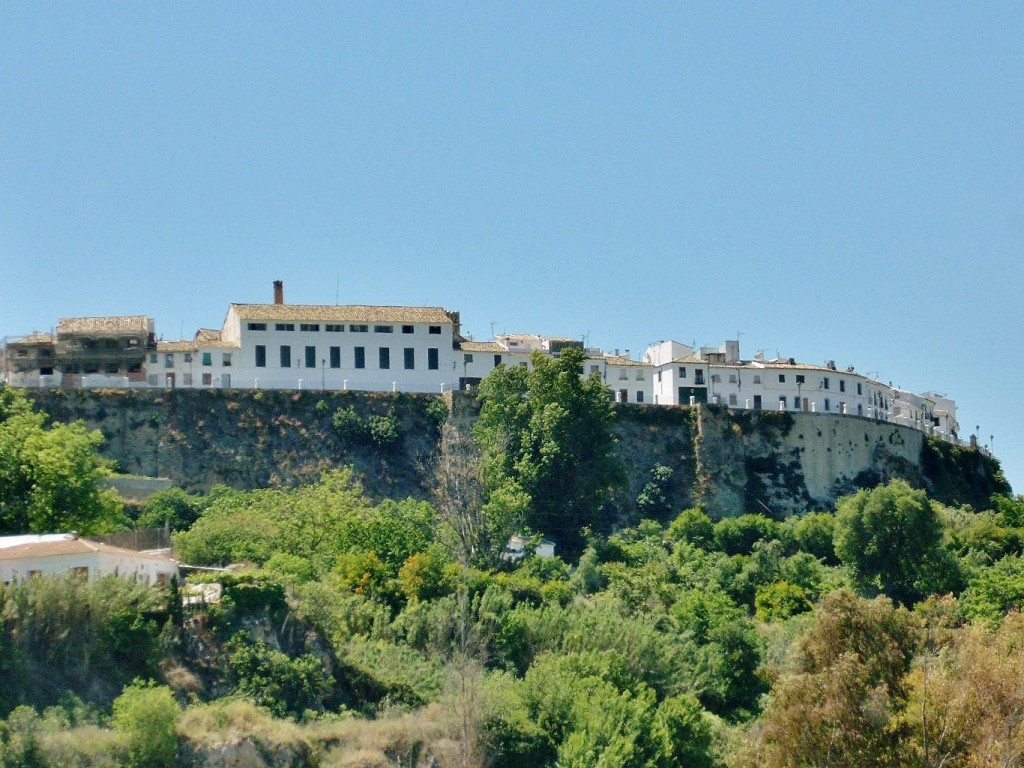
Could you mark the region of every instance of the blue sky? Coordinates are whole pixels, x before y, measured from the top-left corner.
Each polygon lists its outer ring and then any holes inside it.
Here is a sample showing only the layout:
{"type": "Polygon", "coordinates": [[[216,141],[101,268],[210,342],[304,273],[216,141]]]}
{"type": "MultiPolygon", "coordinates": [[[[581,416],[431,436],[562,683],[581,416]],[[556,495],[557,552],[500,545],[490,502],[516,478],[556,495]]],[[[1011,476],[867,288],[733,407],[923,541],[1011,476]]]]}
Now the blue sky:
{"type": "Polygon", "coordinates": [[[976,431],[993,446],[1016,490],[1024,490],[1020,349],[1024,179],[1024,5],[1017,3],[684,3],[26,3],[8,0],[0,11],[0,336],[50,329],[61,316],[148,313],[165,339],[220,325],[229,302],[271,301],[273,280],[282,279],[289,303],[436,304],[461,311],[465,330],[480,339],[500,331],[585,336],[591,345],[641,352],[650,342],[670,338],[709,346],[739,335],[744,358],[761,350],[814,363],[834,360],[908,389],[941,391],[957,399],[963,435],[976,431]]]}

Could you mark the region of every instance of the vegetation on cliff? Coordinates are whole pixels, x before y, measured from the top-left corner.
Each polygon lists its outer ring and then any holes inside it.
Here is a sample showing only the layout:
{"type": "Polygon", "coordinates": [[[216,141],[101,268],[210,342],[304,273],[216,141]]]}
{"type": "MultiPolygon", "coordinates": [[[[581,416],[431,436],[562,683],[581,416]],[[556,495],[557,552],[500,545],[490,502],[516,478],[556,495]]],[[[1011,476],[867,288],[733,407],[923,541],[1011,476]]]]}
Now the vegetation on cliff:
{"type": "MultiPolygon", "coordinates": [[[[1024,497],[995,496],[973,507],[946,504],[896,480],[843,498],[835,508],[778,520],[755,512],[715,520],[701,507],[673,505],[673,483],[683,470],[662,463],[622,486],[607,458],[617,410],[575,388],[531,412],[519,405],[534,396],[517,381],[501,386],[515,418],[485,420],[480,445],[446,423],[433,470],[432,501],[373,498],[352,469],[333,469],[297,487],[161,492],[136,512],[141,520],[166,521],[175,529],[174,548],[190,565],[216,568],[173,588],[151,590],[116,579],[41,578],[0,587],[0,766],[201,765],[387,766],[699,766],[713,767],[1015,765],[1024,757],[1024,622],[1024,497]],[[557,496],[579,516],[578,550],[559,548],[560,557],[502,557],[503,534],[511,523],[533,524],[539,534],[557,507],[532,507],[536,495],[557,496]],[[593,409],[595,429],[588,437],[603,457],[591,483],[556,482],[570,471],[560,453],[579,449],[560,416],[568,411],[562,396],[593,409]],[[649,516],[609,531],[599,511],[622,494],[636,492],[631,504],[649,516]],[[495,518],[495,498],[503,493],[521,514],[495,518]],[[210,581],[223,588],[218,602],[201,599],[210,581]],[[555,476],[532,485],[554,466],[555,476]]],[[[391,430],[361,428],[344,414],[336,419],[349,440],[373,443],[391,430]]],[[[327,406],[322,416],[331,423],[341,407],[327,406]]],[[[566,378],[568,372],[553,367],[545,376],[566,378]]]]}

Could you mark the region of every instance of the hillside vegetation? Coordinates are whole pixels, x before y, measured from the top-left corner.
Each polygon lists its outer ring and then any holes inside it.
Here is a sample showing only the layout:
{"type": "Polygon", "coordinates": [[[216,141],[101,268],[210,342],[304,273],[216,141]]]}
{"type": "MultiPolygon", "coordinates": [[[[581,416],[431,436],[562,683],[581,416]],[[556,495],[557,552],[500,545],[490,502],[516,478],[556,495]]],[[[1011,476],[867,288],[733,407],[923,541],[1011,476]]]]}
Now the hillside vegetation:
{"type": "MultiPolygon", "coordinates": [[[[35,579],[0,588],[0,766],[620,766],[736,768],[806,766],[1015,766],[1024,762],[1024,498],[1000,494],[951,505],[899,478],[849,493],[825,509],[786,517],[741,509],[735,516],[710,515],[693,497],[716,498],[715,477],[674,445],[640,475],[621,458],[622,445],[650,427],[714,434],[683,409],[644,409],[642,419],[623,430],[622,410],[592,397],[567,357],[559,365],[483,388],[480,420],[432,416],[435,435],[417,497],[397,499],[367,493],[362,471],[332,467],[308,483],[267,488],[163,491],[120,517],[171,525],[177,554],[192,565],[218,568],[167,590],[149,590],[111,578],[87,583],[68,578],[35,579]],[[508,531],[553,536],[561,557],[510,559],[502,555],[508,531]],[[578,482],[549,485],[546,472],[569,473],[587,457],[597,468],[578,482]],[[558,495],[581,527],[542,530],[559,512],[546,502],[558,495]],[[223,586],[219,602],[199,600],[211,580],[223,586]],[[573,426],[590,423],[594,439],[581,442],[573,426]]],[[[398,422],[371,418],[343,402],[320,409],[340,440],[391,456],[398,422]]],[[[784,422],[771,424],[779,439],[802,439],[784,422]]],[[[756,426],[736,419],[742,441],[756,426]]],[[[751,497],[771,499],[764,484],[751,497]]]]}

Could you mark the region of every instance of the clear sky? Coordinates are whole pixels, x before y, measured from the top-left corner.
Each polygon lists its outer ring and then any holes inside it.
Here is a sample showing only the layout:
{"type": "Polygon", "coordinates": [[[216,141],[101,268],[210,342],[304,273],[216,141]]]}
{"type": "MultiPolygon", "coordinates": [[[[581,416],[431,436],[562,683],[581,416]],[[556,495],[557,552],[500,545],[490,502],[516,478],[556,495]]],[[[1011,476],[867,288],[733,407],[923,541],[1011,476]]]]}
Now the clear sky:
{"type": "Polygon", "coordinates": [[[62,316],[149,314],[164,339],[191,337],[198,327],[220,327],[229,302],[270,302],[273,279],[284,280],[286,302],[438,305],[461,311],[465,331],[482,340],[504,331],[585,337],[590,345],[640,354],[651,342],[670,338],[710,346],[738,336],[745,359],[762,350],[816,364],[831,360],[913,391],[935,390],[957,399],[962,432],[993,444],[1016,491],[1024,491],[1024,398],[1020,396],[1024,215],[1024,3],[438,3],[6,2],[0,5],[0,336],[51,329],[62,316]]]}

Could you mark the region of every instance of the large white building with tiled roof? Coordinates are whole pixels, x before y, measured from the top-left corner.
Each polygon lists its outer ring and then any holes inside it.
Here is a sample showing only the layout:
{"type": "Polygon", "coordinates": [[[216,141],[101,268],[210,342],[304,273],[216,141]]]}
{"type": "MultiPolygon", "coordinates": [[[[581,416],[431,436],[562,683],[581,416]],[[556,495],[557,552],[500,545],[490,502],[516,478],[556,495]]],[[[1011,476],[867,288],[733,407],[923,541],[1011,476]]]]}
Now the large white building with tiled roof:
{"type": "Polygon", "coordinates": [[[348,389],[370,391],[438,392],[458,387],[461,372],[456,359],[455,347],[459,332],[459,314],[437,307],[284,304],[282,285],[276,284],[273,304],[230,304],[221,331],[201,330],[192,342],[160,342],[150,359],[149,378],[150,385],[260,389],[348,389]]]}

